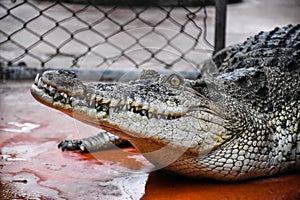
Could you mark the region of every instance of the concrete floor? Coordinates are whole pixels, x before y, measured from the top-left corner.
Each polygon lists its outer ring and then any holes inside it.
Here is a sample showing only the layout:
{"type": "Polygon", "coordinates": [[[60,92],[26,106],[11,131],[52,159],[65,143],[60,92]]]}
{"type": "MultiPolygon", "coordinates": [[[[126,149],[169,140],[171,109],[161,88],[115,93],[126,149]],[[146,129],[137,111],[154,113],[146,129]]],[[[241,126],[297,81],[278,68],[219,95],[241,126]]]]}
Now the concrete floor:
{"type": "MultiPolygon", "coordinates": [[[[94,134],[97,130],[83,125],[60,113],[39,104],[31,97],[29,89],[32,82],[9,81],[0,85],[0,168],[1,172],[0,199],[114,199],[225,199],[299,199],[300,179],[300,173],[296,172],[272,177],[237,183],[221,183],[209,181],[196,181],[172,176],[156,171],[148,173],[149,165],[139,154],[132,149],[120,150],[116,149],[95,154],[82,154],[74,152],[62,152],[56,148],[59,141],[94,134]]],[[[300,23],[300,17],[299,12],[300,4],[299,0],[266,0],[262,1],[256,0],[246,0],[242,3],[228,6],[227,45],[242,41],[247,37],[257,33],[262,30],[270,30],[277,26],[300,23]]],[[[213,32],[212,17],[209,21],[209,33],[213,32]]],[[[213,14],[214,9],[208,8],[209,15],[213,14]]],[[[209,35],[209,40],[212,41],[212,35],[209,35]]]]}

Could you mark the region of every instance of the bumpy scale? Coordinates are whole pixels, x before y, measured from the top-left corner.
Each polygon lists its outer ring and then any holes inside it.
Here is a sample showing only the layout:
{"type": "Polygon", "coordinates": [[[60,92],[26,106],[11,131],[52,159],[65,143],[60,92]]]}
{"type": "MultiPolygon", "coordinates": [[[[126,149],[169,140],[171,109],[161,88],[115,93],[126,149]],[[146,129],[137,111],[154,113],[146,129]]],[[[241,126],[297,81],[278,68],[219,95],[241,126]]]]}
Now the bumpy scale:
{"type": "Polygon", "coordinates": [[[94,150],[107,145],[111,140],[115,145],[128,141],[156,166],[171,172],[194,178],[210,178],[220,180],[240,180],[271,175],[289,170],[300,169],[300,25],[281,27],[268,32],[263,32],[247,39],[244,43],[228,47],[213,56],[211,64],[203,69],[202,77],[197,80],[186,80],[177,74],[161,75],[151,70],[143,71],[139,79],[126,84],[82,83],[73,72],[62,70],[44,72],[41,76],[37,76],[31,90],[32,94],[37,100],[46,105],[59,110],[81,121],[106,131],[105,133],[86,139],[71,141],[63,141],[59,146],[64,150],[80,149],[85,150],[94,150]]]}

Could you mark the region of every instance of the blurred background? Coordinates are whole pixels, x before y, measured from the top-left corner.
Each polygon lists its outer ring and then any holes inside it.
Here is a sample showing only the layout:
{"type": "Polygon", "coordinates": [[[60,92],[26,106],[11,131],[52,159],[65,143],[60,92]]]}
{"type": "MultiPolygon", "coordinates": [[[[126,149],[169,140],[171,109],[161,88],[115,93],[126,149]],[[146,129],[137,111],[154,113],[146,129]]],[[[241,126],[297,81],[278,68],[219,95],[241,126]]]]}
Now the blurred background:
{"type": "Polygon", "coordinates": [[[245,40],[246,38],[259,32],[271,30],[276,26],[299,23],[298,9],[300,4],[298,0],[266,0],[262,1],[254,0],[234,0],[228,1],[227,12],[223,10],[216,12],[217,8],[214,0],[170,0],[166,1],[128,0],[116,0],[112,1],[98,0],[31,1],[17,0],[1,0],[0,5],[0,59],[1,67],[18,66],[24,66],[38,68],[99,68],[103,69],[146,68],[182,70],[196,70],[200,68],[205,60],[210,58],[215,49],[215,43],[219,40],[224,40],[226,46],[245,40]],[[221,26],[226,27],[225,34],[218,34],[215,28],[219,26],[215,24],[218,14],[221,19],[221,26]]]}

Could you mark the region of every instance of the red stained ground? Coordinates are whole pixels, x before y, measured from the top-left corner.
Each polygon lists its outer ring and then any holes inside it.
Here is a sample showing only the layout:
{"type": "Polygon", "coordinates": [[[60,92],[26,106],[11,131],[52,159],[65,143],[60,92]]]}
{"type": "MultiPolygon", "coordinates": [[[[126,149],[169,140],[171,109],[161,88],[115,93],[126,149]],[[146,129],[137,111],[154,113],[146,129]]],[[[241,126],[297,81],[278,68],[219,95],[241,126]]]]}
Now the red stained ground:
{"type": "Polygon", "coordinates": [[[152,166],[133,149],[115,149],[89,154],[84,154],[77,152],[61,152],[57,147],[58,141],[89,135],[98,130],[85,126],[62,114],[37,103],[31,96],[29,90],[31,82],[9,82],[0,86],[1,98],[0,111],[1,109],[0,140],[1,153],[0,168],[1,172],[0,199],[105,199],[141,199],[145,200],[152,199],[295,199],[299,198],[300,181],[300,172],[294,172],[269,178],[265,178],[235,183],[227,183],[204,180],[191,180],[176,176],[172,176],[159,171],[148,173],[148,168],[152,166]]]}

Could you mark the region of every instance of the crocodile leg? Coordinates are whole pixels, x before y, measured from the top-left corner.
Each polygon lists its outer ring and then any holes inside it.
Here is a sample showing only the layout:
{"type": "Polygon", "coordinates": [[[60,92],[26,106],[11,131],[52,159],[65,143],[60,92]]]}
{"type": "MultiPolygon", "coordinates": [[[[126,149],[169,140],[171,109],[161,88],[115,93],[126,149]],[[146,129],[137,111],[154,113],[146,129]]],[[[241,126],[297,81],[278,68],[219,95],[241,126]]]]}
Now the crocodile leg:
{"type": "Polygon", "coordinates": [[[65,150],[69,151],[76,150],[80,150],[84,152],[91,151],[96,151],[111,148],[115,146],[130,146],[130,143],[126,140],[119,138],[119,137],[109,133],[105,131],[103,131],[94,136],[84,138],[80,139],[70,140],[65,140],[59,143],[58,148],[61,148],[63,152],[65,150]]]}

